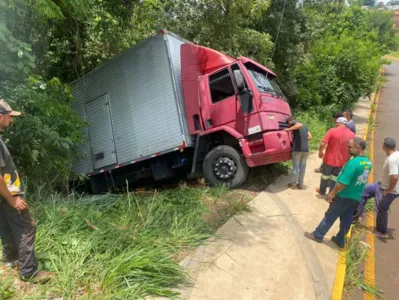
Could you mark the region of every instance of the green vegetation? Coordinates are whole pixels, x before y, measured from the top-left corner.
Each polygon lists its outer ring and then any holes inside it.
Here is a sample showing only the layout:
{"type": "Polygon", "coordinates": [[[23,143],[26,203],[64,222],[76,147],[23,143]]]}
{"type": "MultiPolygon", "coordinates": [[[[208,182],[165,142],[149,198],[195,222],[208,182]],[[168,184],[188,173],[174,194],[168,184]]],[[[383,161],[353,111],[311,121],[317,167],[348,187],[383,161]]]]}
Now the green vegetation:
{"type": "Polygon", "coordinates": [[[363,241],[366,233],[366,228],[359,226],[357,226],[352,229],[352,235],[349,246],[347,257],[347,268],[345,280],[345,293],[349,300],[351,293],[356,292],[359,288],[368,293],[375,296],[377,300],[378,299],[383,299],[381,291],[374,287],[371,287],[364,279],[363,274],[360,270],[362,269],[363,263],[367,253],[369,246],[363,241]]]}
{"type": "MultiPolygon", "coordinates": [[[[216,229],[230,217],[247,209],[247,203],[251,198],[246,193],[234,192],[221,188],[193,187],[182,186],[177,189],[160,192],[146,191],[121,195],[108,195],[88,197],[53,195],[46,197],[37,197],[40,201],[31,201],[31,208],[38,224],[37,241],[37,252],[41,267],[56,272],[56,278],[44,286],[21,283],[24,287],[15,292],[16,299],[28,296],[64,297],[66,299],[137,299],[149,294],[173,296],[172,288],[186,282],[184,270],[176,263],[181,260],[197,246],[214,233],[216,229]]],[[[1,288],[0,294],[12,293],[11,287],[0,273],[1,288]]],[[[15,271],[9,273],[8,282],[15,271]]]]}
{"type": "Polygon", "coordinates": [[[72,100],[67,84],[163,27],[199,44],[211,47],[235,57],[242,55],[250,57],[274,69],[278,75],[278,80],[294,109],[309,115],[310,124],[315,125],[317,129],[309,128],[314,132],[322,131],[323,125],[313,124],[312,118],[323,120],[324,107],[335,107],[340,110],[352,106],[360,96],[369,95],[375,88],[383,54],[396,49],[397,43],[392,25],[392,13],[373,9],[361,9],[362,1],[350,1],[350,6],[345,5],[345,1],[313,0],[304,1],[300,6],[295,0],[280,1],[262,0],[202,0],[198,1],[184,0],[136,0],[120,1],[102,0],[62,1],[0,0],[0,41],[4,46],[0,51],[0,98],[4,98],[24,113],[25,117],[20,118],[13,129],[5,134],[23,176],[32,192],[37,185],[64,186],[71,175],[71,164],[79,155],[75,146],[82,142],[81,129],[85,125],[77,119],[70,107],[72,100]],[[320,116],[312,116],[315,110],[321,112],[320,116]]]}
{"type": "MultiPolygon", "coordinates": [[[[0,91],[0,97],[25,114],[2,136],[7,142],[25,181],[32,199],[29,203],[38,221],[37,249],[42,267],[57,272],[57,278],[45,286],[22,285],[16,289],[10,275],[16,275],[11,271],[1,274],[0,297],[5,298],[15,293],[16,300],[28,295],[33,296],[93,299],[99,297],[111,299],[138,298],[148,294],[171,295],[170,289],[185,281],[184,271],[176,264],[190,251],[214,233],[219,226],[234,214],[246,209],[248,193],[232,192],[220,189],[182,187],[176,190],[147,195],[128,194],[119,196],[83,197],[62,194],[38,195],[42,191],[67,191],[73,162],[80,154],[75,148],[82,140],[81,131],[85,124],[78,119],[71,108],[72,99],[68,84],[163,27],[193,42],[213,48],[233,56],[248,56],[276,71],[278,80],[298,119],[308,126],[313,135],[311,149],[316,149],[322,137],[331,124],[333,112],[352,106],[360,96],[369,95],[376,87],[383,54],[397,50],[398,40],[394,38],[391,13],[372,9],[366,10],[359,8],[363,1],[351,1],[348,7],[343,0],[307,0],[298,5],[296,0],[279,1],[275,0],[79,0],[63,1],[41,0],[0,0],[0,91]]],[[[247,189],[256,192],[282,173],[287,171],[287,163],[253,170],[247,189]]]]}

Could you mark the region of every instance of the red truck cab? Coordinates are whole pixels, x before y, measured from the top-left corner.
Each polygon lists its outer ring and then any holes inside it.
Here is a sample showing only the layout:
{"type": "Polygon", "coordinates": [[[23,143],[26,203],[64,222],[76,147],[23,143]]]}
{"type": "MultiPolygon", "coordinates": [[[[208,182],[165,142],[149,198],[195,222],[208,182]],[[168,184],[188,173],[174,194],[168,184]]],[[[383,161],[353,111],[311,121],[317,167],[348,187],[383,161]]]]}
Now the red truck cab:
{"type": "Polygon", "coordinates": [[[226,184],[231,187],[237,186],[245,181],[248,171],[248,167],[253,167],[285,161],[291,159],[292,142],[290,134],[284,130],[287,126],[285,119],[292,114],[290,108],[275,80],[276,76],[271,70],[248,58],[242,57],[235,59],[211,49],[193,44],[188,43],[181,46],[181,64],[182,80],[187,119],[190,133],[197,137],[196,147],[193,161],[192,172],[200,170],[211,184],[226,184]]]}

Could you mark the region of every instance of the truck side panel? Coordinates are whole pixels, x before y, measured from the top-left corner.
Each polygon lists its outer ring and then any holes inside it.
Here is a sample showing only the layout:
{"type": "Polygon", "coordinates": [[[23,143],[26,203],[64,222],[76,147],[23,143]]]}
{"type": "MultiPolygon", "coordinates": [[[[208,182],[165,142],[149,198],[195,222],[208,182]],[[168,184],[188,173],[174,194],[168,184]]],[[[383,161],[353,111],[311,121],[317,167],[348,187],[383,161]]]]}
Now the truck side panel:
{"type": "MultiPolygon", "coordinates": [[[[147,39],[130,49],[100,66],[72,84],[72,92],[76,99],[74,107],[83,119],[87,120],[84,110],[85,104],[104,94],[108,94],[116,150],[117,164],[124,164],[158,152],[166,151],[182,144],[186,136],[184,126],[183,115],[179,111],[175,91],[181,88],[181,84],[177,83],[180,87],[175,87],[171,76],[172,72],[165,41],[161,34],[147,39]]],[[[94,171],[91,154],[76,164],[74,171],[88,173],[94,171]]],[[[87,143],[85,152],[90,154],[90,148],[87,143]]]]}
{"type": "Polygon", "coordinates": [[[192,146],[193,144],[192,138],[190,134],[188,126],[186,110],[184,98],[182,81],[181,62],[181,45],[187,42],[182,40],[178,37],[173,34],[165,34],[170,61],[172,67],[171,71],[173,72],[174,79],[175,81],[176,91],[179,101],[177,102],[178,108],[182,117],[182,126],[186,138],[186,142],[187,146],[192,146]]]}

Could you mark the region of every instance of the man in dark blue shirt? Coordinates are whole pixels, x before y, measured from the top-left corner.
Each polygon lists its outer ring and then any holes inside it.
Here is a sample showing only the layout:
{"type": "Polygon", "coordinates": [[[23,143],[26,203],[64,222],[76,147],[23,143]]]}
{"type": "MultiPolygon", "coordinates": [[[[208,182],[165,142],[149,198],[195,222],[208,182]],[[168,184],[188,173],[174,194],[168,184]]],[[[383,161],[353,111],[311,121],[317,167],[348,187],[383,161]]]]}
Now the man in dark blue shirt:
{"type": "Polygon", "coordinates": [[[348,120],[348,123],[346,125],[355,135],[356,133],[356,125],[353,120],[353,114],[352,110],[348,109],[343,112],[343,116],[348,120]]]}
{"type": "Polygon", "coordinates": [[[293,132],[293,151],[292,155],[293,167],[293,176],[289,187],[293,189],[296,187],[299,189],[303,189],[304,178],[306,167],[307,160],[309,153],[309,145],[308,141],[312,138],[311,134],[306,126],[296,121],[294,117],[288,117],[286,121],[289,127],[284,130],[293,132]]]}

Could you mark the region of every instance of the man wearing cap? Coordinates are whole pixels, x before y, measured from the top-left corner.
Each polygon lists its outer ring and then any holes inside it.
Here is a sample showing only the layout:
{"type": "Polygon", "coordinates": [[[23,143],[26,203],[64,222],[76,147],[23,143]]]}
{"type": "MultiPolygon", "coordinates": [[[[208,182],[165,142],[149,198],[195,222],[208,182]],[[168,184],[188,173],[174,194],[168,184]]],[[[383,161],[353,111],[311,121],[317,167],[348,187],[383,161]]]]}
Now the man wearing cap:
{"type": "Polygon", "coordinates": [[[336,121],[337,126],[329,130],[326,134],[319,148],[319,158],[323,159],[323,168],[320,185],[316,190],[320,195],[326,195],[327,187],[330,186],[330,191],[334,188],[337,177],[343,167],[349,159],[348,146],[348,141],[356,135],[346,127],[347,121],[346,117],[339,117],[336,121]]]}
{"type": "MultiPolygon", "coordinates": [[[[24,193],[21,185],[21,181],[12,158],[8,149],[2,139],[0,139],[0,237],[2,244],[3,263],[9,267],[19,268],[22,280],[30,280],[34,282],[42,282],[47,281],[50,277],[50,273],[42,271],[38,271],[38,268],[34,250],[36,229],[36,225],[29,212],[28,206],[23,197],[24,193]]],[[[13,111],[5,101],[0,100],[0,132],[9,127],[13,121],[13,117],[20,116],[21,112],[13,111]]]]}
{"type": "MultiPolygon", "coordinates": [[[[334,113],[332,117],[333,119],[334,124],[336,124],[336,122],[338,118],[343,116],[341,112],[338,112],[334,113]]],[[[323,167],[323,161],[318,169],[317,167],[314,171],[317,173],[322,173],[323,167]]]]}
{"type": "Polygon", "coordinates": [[[381,181],[370,184],[366,186],[363,192],[361,201],[358,209],[358,213],[354,218],[355,222],[363,215],[366,203],[370,198],[375,198],[377,213],[376,227],[375,234],[380,237],[384,238],[388,237],[388,232],[387,228],[388,224],[388,212],[391,205],[394,200],[399,197],[399,184],[398,180],[399,172],[399,151],[396,151],[396,142],[393,138],[387,137],[384,141],[382,148],[386,155],[387,156],[384,162],[381,181]]]}

